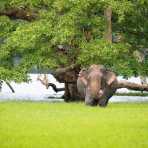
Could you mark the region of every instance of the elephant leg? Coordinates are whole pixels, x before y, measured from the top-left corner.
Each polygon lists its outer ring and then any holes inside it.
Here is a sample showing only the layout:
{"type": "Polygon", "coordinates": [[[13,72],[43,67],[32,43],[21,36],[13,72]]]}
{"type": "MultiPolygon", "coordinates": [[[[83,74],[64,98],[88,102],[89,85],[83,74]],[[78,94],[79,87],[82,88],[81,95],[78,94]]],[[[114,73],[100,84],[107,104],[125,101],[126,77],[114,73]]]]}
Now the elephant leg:
{"type": "Polygon", "coordinates": [[[107,106],[108,102],[109,98],[108,100],[106,97],[104,97],[100,99],[99,100],[98,102],[99,106],[103,107],[107,106]]]}
{"type": "Polygon", "coordinates": [[[109,100],[113,95],[116,91],[117,90],[109,87],[107,87],[104,91],[104,95],[100,98],[98,103],[99,105],[99,106],[103,107],[107,106],[109,100]]]}

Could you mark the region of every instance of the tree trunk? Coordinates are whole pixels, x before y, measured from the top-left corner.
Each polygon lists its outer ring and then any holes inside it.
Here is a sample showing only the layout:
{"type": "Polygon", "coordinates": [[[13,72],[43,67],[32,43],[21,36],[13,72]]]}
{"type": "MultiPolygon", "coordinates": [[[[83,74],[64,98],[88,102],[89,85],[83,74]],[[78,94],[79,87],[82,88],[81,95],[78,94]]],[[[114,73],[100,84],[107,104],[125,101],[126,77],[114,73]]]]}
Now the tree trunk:
{"type": "Polygon", "coordinates": [[[104,15],[106,22],[105,36],[104,34],[105,41],[106,40],[112,43],[112,8],[111,7],[107,7],[104,12],[104,15]]]}
{"type": "Polygon", "coordinates": [[[65,93],[63,97],[66,102],[75,101],[77,101],[82,100],[82,99],[78,93],[77,88],[77,87],[76,83],[70,83],[72,84],[65,83],[65,93]]]}
{"type": "Polygon", "coordinates": [[[77,82],[78,74],[80,70],[80,66],[78,65],[71,65],[71,66],[64,68],[60,68],[56,70],[56,71],[52,73],[57,80],[61,83],[64,83],[65,85],[65,92],[63,97],[66,102],[73,101],[77,101],[82,99],[78,93],[77,88],[77,82]]]}
{"type": "Polygon", "coordinates": [[[138,91],[148,91],[148,85],[143,84],[145,85],[143,85],[130,82],[124,81],[119,81],[116,86],[117,89],[121,88],[125,88],[138,91]]]}

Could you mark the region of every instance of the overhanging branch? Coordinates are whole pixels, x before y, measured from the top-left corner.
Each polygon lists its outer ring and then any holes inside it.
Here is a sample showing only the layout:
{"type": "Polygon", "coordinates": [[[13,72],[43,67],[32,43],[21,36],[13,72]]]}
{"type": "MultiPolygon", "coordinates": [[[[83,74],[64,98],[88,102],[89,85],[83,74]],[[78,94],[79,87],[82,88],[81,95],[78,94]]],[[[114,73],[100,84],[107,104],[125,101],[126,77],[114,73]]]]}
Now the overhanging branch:
{"type": "Polygon", "coordinates": [[[51,83],[48,83],[48,87],[51,86],[56,93],[60,91],[65,91],[65,88],[57,88],[55,84],[51,83]]]}
{"type": "Polygon", "coordinates": [[[59,68],[55,71],[52,73],[57,80],[62,83],[76,83],[79,71],[80,71],[80,65],[76,64],[72,64],[74,65],[71,65],[67,67],[63,68],[59,68]]]}
{"type": "Polygon", "coordinates": [[[37,19],[37,12],[34,11],[30,9],[26,8],[8,8],[4,10],[0,10],[0,16],[4,16],[3,15],[7,16],[11,19],[21,19],[29,21],[33,21],[33,20],[37,19]]]}
{"type": "Polygon", "coordinates": [[[58,74],[65,73],[69,71],[73,70],[80,67],[81,66],[77,64],[73,64],[69,66],[64,68],[59,68],[53,73],[58,74]]]}

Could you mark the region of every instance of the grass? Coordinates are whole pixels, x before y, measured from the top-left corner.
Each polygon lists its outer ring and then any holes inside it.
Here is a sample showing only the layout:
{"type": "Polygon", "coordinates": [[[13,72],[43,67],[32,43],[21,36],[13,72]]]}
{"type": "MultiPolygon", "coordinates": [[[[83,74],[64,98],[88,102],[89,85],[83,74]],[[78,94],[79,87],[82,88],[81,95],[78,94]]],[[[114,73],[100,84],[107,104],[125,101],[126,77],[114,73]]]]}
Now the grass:
{"type": "Polygon", "coordinates": [[[27,102],[8,101],[0,103],[0,148],[148,148],[148,103],[110,103],[107,108],[94,107],[90,107],[86,106],[82,103],[59,103],[37,102],[27,102]]]}

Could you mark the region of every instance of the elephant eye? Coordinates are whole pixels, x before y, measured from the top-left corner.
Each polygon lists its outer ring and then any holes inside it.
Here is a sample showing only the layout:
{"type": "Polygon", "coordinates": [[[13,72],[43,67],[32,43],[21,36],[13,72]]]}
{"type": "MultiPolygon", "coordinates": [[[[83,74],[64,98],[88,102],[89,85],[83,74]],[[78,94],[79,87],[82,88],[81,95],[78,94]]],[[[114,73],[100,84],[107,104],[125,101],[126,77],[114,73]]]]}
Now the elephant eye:
{"type": "Polygon", "coordinates": [[[83,67],[82,71],[86,71],[85,67],[84,69],[83,67]]]}

